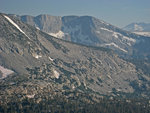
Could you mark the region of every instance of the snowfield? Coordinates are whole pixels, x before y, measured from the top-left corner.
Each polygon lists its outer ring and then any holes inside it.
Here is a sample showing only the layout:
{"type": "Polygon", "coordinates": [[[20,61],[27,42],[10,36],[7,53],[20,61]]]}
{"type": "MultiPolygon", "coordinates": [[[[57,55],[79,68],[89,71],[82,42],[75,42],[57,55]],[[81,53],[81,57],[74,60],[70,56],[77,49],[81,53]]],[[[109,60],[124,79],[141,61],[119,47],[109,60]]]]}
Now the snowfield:
{"type": "Polygon", "coordinates": [[[61,38],[65,36],[65,33],[61,31],[60,31],[56,33],[48,33],[48,34],[57,38],[61,38]]]}
{"type": "Polygon", "coordinates": [[[22,33],[29,39],[31,40],[20,27],[7,16],[5,15],[3,16],[13,25],[22,33]]]}
{"type": "Polygon", "coordinates": [[[120,47],[114,43],[110,43],[108,44],[104,44],[101,46],[105,46],[103,47],[108,46],[112,46],[121,50],[122,51],[127,53],[128,52],[124,49],[120,47]]]}
{"type": "Polygon", "coordinates": [[[3,67],[1,66],[0,65],[0,70],[2,73],[2,77],[0,79],[6,78],[7,76],[15,72],[11,70],[3,67]]]}

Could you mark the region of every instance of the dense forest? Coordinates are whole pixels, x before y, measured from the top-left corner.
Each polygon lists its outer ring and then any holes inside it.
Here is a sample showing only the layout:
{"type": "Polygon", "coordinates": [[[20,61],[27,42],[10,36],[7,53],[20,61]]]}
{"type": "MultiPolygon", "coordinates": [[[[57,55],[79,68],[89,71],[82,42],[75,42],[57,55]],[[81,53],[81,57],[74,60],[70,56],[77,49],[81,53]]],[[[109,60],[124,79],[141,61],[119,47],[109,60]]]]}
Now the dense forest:
{"type": "Polygon", "coordinates": [[[42,100],[38,101],[36,101],[32,98],[26,98],[22,100],[15,100],[14,102],[10,102],[6,104],[0,105],[0,113],[150,113],[150,102],[149,100],[141,99],[121,99],[107,98],[103,98],[98,102],[85,102],[84,100],[78,99],[77,100],[65,99],[66,98],[56,96],[56,97],[52,99],[48,98],[43,98],[42,100]]]}

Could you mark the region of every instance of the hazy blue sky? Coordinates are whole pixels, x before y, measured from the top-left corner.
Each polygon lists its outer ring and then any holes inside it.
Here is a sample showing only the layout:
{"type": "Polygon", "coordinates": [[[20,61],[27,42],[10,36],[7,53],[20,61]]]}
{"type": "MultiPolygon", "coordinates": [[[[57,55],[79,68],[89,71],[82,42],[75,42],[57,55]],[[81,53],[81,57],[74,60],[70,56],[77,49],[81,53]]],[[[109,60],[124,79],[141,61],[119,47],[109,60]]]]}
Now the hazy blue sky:
{"type": "Polygon", "coordinates": [[[28,15],[33,15],[35,16],[41,14],[47,14],[59,16],[70,15],[87,15],[94,16],[107,22],[117,26],[122,27],[130,23],[135,22],[145,22],[150,23],[150,0],[0,0],[0,12],[7,13],[23,15],[27,14],[28,15]]]}

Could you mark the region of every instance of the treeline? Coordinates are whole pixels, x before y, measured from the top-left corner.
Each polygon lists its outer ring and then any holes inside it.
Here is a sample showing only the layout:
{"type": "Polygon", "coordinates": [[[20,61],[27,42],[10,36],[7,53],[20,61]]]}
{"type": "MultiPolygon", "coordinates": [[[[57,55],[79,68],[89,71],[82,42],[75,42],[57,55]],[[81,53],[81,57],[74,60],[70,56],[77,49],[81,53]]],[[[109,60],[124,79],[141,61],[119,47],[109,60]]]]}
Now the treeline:
{"type": "Polygon", "coordinates": [[[58,98],[49,99],[51,98],[45,99],[43,99],[39,101],[36,101],[33,99],[26,98],[20,101],[10,102],[6,104],[0,104],[0,113],[150,113],[150,103],[148,100],[142,99],[136,100],[138,99],[123,100],[117,99],[113,99],[113,100],[105,98],[106,99],[101,99],[100,102],[89,103],[84,101],[84,100],[70,100],[60,97],[56,97],[58,98]]]}

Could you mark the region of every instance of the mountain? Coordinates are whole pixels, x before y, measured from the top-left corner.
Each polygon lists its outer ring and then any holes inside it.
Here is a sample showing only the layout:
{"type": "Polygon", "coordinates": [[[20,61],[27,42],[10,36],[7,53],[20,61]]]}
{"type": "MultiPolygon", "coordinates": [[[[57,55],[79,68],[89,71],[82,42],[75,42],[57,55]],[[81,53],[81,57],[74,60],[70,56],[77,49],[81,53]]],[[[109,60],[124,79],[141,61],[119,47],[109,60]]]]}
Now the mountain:
{"type": "Polygon", "coordinates": [[[123,28],[125,30],[133,32],[150,32],[150,23],[132,23],[128,25],[123,28]]]}
{"type": "Polygon", "coordinates": [[[125,30],[133,32],[139,35],[147,36],[150,37],[150,23],[132,23],[128,25],[123,28],[125,30]]]}
{"type": "Polygon", "coordinates": [[[149,36],[144,36],[138,35],[134,33],[128,32],[98,19],[94,17],[88,16],[67,16],[61,17],[59,16],[41,15],[35,17],[26,15],[25,16],[11,15],[9,15],[14,17],[43,31],[53,36],[58,38],[76,43],[90,46],[103,47],[109,48],[114,50],[120,56],[127,57],[149,57],[150,55],[149,50],[150,52],[149,42],[150,44],[150,38],[147,37],[149,36]]]}
{"type": "MultiPolygon", "coordinates": [[[[52,97],[58,95],[67,98],[73,98],[80,97],[80,94],[86,94],[92,96],[92,100],[96,100],[99,96],[126,96],[124,97],[130,96],[149,97],[150,82],[150,77],[144,74],[141,70],[137,70],[135,65],[120,58],[115,54],[112,50],[100,47],[94,47],[77,44],[67,41],[62,40],[49,35],[39,30],[12,17],[5,14],[0,14],[0,68],[1,76],[0,83],[1,103],[9,102],[15,99],[20,100],[26,98],[34,98],[37,102],[41,101],[43,95],[45,98],[52,97]]],[[[90,101],[89,97],[85,95],[84,99],[90,101]]]]}
{"type": "MultiPolygon", "coordinates": [[[[140,69],[137,69],[137,66],[132,63],[121,58],[112,50],[97,46],[89,46],[81,44],[71,42],[63,39],[57,38],[21,21],[15,17],[5,14],[0,14],[0,104],[0,112],[14,112],[12,111],[21,112],[27,112],[34,110],[38,110],[35,112],[42,112],[39,109],[43,112],[50,112],[56,110],[56,112],[60,112],[60,108],[64,109],[73,109],[85,112],[83,109],[89,109],[92,113],[95,106],[105,108],[103,112],[105,112],[109,105],[111,106],[110,110],[115,109],[114,104],[115,106],[122,105],[130,105],[127,107],[131,108],[131,105],[139,105],[140,102],[140,107],[143,111],[149,108],[145,105],[149,105],[148,101],[141,101],[127,100],[132,97],[145,98],[149,98],[150,92],[150,77],[140,69]],[[126,100],[117,100],[112,98],[122,98],[126,100]],[[48,107],[51,108],[51,111],[45,111],[48,107]],[[105,101],[105,97],[111,98],[107,100],[105,101]],[[101,101],[101,104],[96,104],[101,101]],[[88,106],[94,104],[94,106],[88,106]],[[113,102],[113,106],[111,105],[113,102]],[[72,104],[74,107],[72,108],[72,104]]],[[[133,108],[140,108],[137,106],[133,108]]]]}

